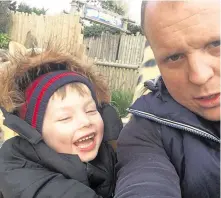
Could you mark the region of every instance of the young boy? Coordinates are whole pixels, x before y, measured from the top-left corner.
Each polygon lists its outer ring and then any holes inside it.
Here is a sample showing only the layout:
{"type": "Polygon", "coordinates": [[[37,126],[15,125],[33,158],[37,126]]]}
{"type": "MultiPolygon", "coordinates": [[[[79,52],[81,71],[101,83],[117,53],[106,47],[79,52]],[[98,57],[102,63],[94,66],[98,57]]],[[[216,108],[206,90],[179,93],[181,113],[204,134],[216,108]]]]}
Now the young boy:
{"type": "MultiPolygon", "coordinates": [[[[17,197],[28,198],[60,197],[65,198],[81,197],[85,198],[106,197],[108,198],[113,196],[115,184],[115,167],[116,159],[113,149],[109,146],[105,137],[105,133],[113,133],[110,131],[106,131],[108,123],[102,120],[107,120],[107,115],[104,115],[105,109],[111,108],[107,105],[110,99],[108,90],[101,78],[89,68],[83,65],[78,61],[69,56],[51,50],[47,50],[39,55],[17,59],[7,71],[8,73],[1,76],[2,94],[0,103],[4,118],[4,125],[18,133],[20,135],[6,141],[0,150],[0,197],[9,198],[17,197]],[[14,112],[9,114],[7,111],[14,112]],[[107,104],[102,106],[103,103],[107,104]]],[[[121,122],[118,129],[118,133],[121,127],[121,122]]],[[[120,123],[111,123],[114,125],[120,123]]]]}

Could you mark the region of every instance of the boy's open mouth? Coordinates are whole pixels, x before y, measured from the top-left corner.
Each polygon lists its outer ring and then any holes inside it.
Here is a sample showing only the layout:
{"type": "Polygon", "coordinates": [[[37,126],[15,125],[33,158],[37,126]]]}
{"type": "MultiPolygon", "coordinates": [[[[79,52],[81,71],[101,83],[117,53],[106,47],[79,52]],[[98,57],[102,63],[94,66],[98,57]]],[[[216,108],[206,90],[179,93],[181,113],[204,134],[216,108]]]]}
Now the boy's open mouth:
{"type": "Polygon", "coordinates": [[[92,133],[79,139],[74,143],[76,147],[77,146],[81,151],[88,151],[92,150],[95,146],[96,145],[95,142],[96,144],[95,139],[95,133],[92,133]]]}

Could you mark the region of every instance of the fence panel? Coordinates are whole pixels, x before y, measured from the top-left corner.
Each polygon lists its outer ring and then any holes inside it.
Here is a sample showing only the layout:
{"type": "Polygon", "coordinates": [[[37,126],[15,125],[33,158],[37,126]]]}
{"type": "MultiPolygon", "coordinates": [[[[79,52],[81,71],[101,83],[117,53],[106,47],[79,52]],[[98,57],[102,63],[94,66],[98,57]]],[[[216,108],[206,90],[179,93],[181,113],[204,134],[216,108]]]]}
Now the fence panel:
{"type": "Polygon", "coordinates": [[[115,62],[118,60],[123,61],[123,63],[128,64],[140,64],[142,61],[143,55],[143,51],[145,44],[145,37],[142,35],[136,35],[138,36],[130,35],[124,35],[126,34],[118,35],[111,35],[111,34],[107,32],[108,33],[102,33],[100,37],[94,38],[95,37],[86,38],[84,39],[84,43],[87,47],[87,54],[88,56],[93,58],[97,58],[103,61],[106,61],[115,62]]]}
{"type": "Polygon", "coordinates": [[[112,63],[108,62],[103,62],[99,60],[98,59],[95,63],[98,70],[101,74],[105,76],[112,91],[113,90],[118,90],[129,91],[132,93],[134,92],[136,85],[138,77],[138,65],[131,65],[113,62],[112,63]]]}
{"type": "Polygon", "coordinates": [[[47,46],[48,41],[54,41],[60,45],[65,50],[69,52],[74,55],[85,56],[85,47],[83,44],[83,35],[81,34],[82,26],[80,23],[80,18],[78,15],[68,14],[70,15],[62,14],[53,16],[47,15],[41,15],[39,16],[35,14],[29,14],[17,12],[15,13],[12,12],[12,24],[10,34],[11,39],[24,45],[27,39],[27,35],[30,34],[37,40],[37,44],[39,48],[43,48],[47,46]]]}

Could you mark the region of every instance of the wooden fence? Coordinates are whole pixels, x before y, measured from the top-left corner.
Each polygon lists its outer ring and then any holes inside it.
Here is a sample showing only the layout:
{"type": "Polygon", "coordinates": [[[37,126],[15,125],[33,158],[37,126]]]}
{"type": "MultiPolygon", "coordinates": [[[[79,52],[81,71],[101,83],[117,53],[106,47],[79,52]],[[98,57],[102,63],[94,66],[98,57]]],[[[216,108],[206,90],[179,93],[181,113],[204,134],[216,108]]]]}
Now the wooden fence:
{"type": "Polygon", "coordinates": [[[101,73],[107,77],[111,89],[118,89],[134,91],[137,79],[137,71],[138,65],[142,60],[145,41],[144,37],[140,35],[136,36],[120,35],[112,35],[109,33],[103,33],[100,38],[95,38],[85,39],[83,44],[83,36],[81,32],[82,27],[79,21],[81,17],[74,15],[67,15],[63,14],[54,16],[43,15],[39,16],[34,14],[29,15],[24,13],[16,13],[12,13],[12,24],[10,36],[15,41],[24,45],[30,37],[30,33],[37,41],[37,47],[42,47],[46,46],[48,41],[51,39],[58,41],[61,45],[65,47],[67,51],[74,55],[84,56],[87,60],[87,54],[91,57],[96,59],[97,67],[101,73]],[[86,52],[86,46],[89,46],[88,54],[86,52]]]}
{"type": "Polygon", "coordinates": [[[82,26],[80,23],[80,16],[71,14],[62,14],[54,16],[44,15],[29,14],[17,12],[15,13],[11,13],[12,17],[12,23],[10,36],[13,40],[22,44],[27,43],[27,39],[32,35],[36,40],[37,46],[41,48],[47,46],[48,40],[54,40],[63,46],[65,50],[66,50],[74,55],[83,56],[86,58],[86,54],[87,55],[92,58],[96,58],[105,61],[114,62],[119,61],[125,64],[140,64],[142,61],[145,43],[145,37],[141,35],[112,35],[109,33],[102,33],[101,37],[95,38],[83,38],[82,30],[82,26]]]}
{"type": "Polygon", "coordinates": [[[55,39],[63,46],[65,46],[66,50],[74,55],[84,56],[88,60],[86,54],[95,59],[95,63],[100,72],[107,77],[109,84],[112,89],[118,89],[134,91],[136,84],[138,75],[138,71],[137,69],[139,64],[142,60],[145,42],[145,38],[141,35],[134,36],[124,35],[112,35],[109,33],[103,33],[100,38],[95,38],[85,39],[83,44],[83,36],[81,32],[82,27],[79,21],[81,17],[74,15],[67,15],[63,14],[54,16],[43,15],[39,16],[34,14],[29,15],[24,13],[12,13],[12,24],[10,36],[13,40],[22,44],[26,44],[28,35],[33,35],[37,41],[37,47],[44,47],[50,39],[55,39]],[[85,45],[90,47],[87,53],[85,52],[86,48],[85,45]]]}
{"type": "Polygon", "coordinates": [[[112,62],[115,62],[117,58],[119,41],[120,41],[120,35],[112,35],[109,33],[101,33],[103,34],[99,37],[95,38],[93,37],[84,39],[84,43],[86,46],[87,51],[87,55],[90,57],[99,59],[100,60],[112,62]]]}
{"type": "Polygon", "coordinates": [[[135,36],[133,35],[121,35],[120,44],[119,42],[119,47],[118,60],[119,60],[124,63],[133,64],[140,64],[143,60],[143,56],[146,39],[144,36],[140,35],[135,36]]]}
{"type": "Polygon", "coordinates": [[[135,36],[133,35],[111,35],[111,34],[107,32],[108,33],[104,33],[99,37],[95,38],[93,37],[84,39],[84,43],[86,46],[87,50],[87,54],[88,56],[93,58],[97,58],[103,61],[114,62],[119,61],[124,63],[125,64],[139,64],[142,62],[144,50],[145,42],[146,40],[144,36],[140,35],[135,36]]]}
{"type": "Polygon", "coordinates": [[[106,78],[108,82],[108,84],[112,91],[113,90],[117,90],[128,91],[132,93],[134,92],[136,85],[138,77],[138,65],[132,65],[124,64],[121,62],[108,62],[96,61],[95,63],[97,66],[98,71],[102,73],[106,78]]]}
{"type": "Polygon", "coordinates": [[[37,41],[37,46],[41,48],[47,47],[48,41],[52,40],[60,44],[62,48],[67,51],[74,55],[83,56],[85,53],[85,47],[83,44],[83,34],[81,33],[82,27],[80,23],[80,17],[76,15],[71,15],[62,14],[54,16],[44,15],[29,14],[17,12],[12,14],[12,24],[10,34],[11,39],[24,45],[27,41],[27,37],[31,34],[37,41]]]}

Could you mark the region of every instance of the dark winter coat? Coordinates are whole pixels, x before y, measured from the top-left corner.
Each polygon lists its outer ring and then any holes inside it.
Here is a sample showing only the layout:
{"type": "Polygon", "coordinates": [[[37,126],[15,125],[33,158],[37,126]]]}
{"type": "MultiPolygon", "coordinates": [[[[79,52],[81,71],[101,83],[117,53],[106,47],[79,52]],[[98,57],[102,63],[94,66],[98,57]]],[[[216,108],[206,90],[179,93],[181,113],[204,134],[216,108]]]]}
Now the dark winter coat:
{"type": "MultiPolygon", "coordinates": [[[[0,197],[9,198],[57,198],[107,198],[112,197],[115,186],[115,169],[116,157],[112,148],[104,141],[102,143],[97,156],[94,160],[88,163],[82,163],[77,155],[59,154],[47,146],[39,133],[24,121],[11,114],[5,113],[6,120],[5,118],[4,124],[15,131],[20,135],[6,141],[0,150],[0,197]]],[[[106,133],[110,139],[118,137],[119,131],[119,127],[123,123],[119,123],[119,119],[111,119],[116,122],[109,124],[105,124],[105,129],[110,128],[116,130],[111,132],[111,135],[106,133]]],[[[116,114],[111,107],[104,108],[104,110],[108,116],[116,116],[116,114]]],[[[103,116],[106,121],[106,116],[103,116]]]]}
{"type": "Polygon", "coordinates": [[[115,198],[142,198],[146,197],[151,198],[167,198],[172,197],[177,198],[181,197],[186,198],[220,198],[220,140],[219,135],[220,133],[219,122],[212,122],[204,120],[179,104],[170,96],[161,78],[155,83],[148,83],[149,88],[152,88],[152,92],[147,95],[143,96],[135,102],[135,104],[128,110],[134,115],[132,119],[124,128],[121,132],[118,141],[117,158],[118,156],[117,173],[117,181],[115,193],[115,198]]]}

